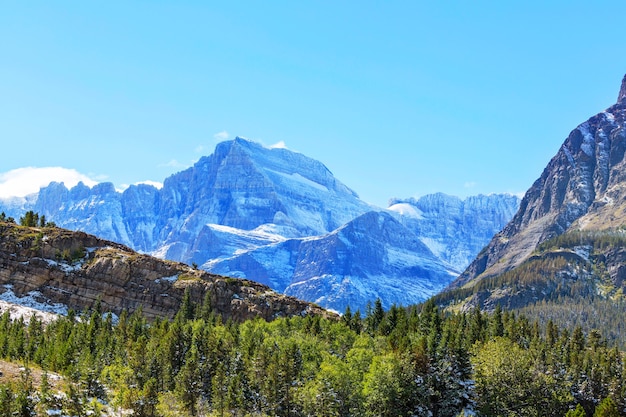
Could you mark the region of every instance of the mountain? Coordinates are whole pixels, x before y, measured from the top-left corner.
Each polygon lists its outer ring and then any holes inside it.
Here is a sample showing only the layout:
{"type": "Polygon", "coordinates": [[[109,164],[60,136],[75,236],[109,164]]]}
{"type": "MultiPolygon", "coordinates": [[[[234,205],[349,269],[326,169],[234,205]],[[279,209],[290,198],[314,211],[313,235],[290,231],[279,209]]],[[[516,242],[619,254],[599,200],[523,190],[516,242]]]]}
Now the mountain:
{"type": "Polygon", "coordinates": [[[622,83],[617,103],[581,124],[571,132],[557,153],[524,196],[518,211],[504,229],[495,236],[457,280],[450,285],[448,293],[440,298],[447,303],[458,303],[466,305],[501,306],[520,308],[543,302],[553,302],[560,297],[587,297],[588,301],[597,295],[617,302],[624,287],[625,270],[622,263],[624,256],[622,244],[626,227],[626,130],[626,76],[622,83]]]}
{"type": "Polygon", "coordinates": [[[394,304],[408,305],[420,302],[443,289],[458,273],[436,256],[422,243],[417,235],[407,228],[389,213],[372,211],[360,216],[330,233],[316,237],[293,239],[237,254],[230,258],[211,261],[206,267],[213,272],[257,279],[286,294],[314,302],[337,311],[344,311],[348,305],[354,310],[365,311],[367,304],[379,297],[387,308],[394,304]],[[280,281],[274,277],[286,277],[280,281]]]}
{"type": "Polygon", "coordinates": [[[389,210],[401,214],[398,218],[402,223],[417,234],[422,242],[436,255],[451,265],[458,271],[463,271],[496,233],[500,231],[513,216],[519,207],[520,199],[516,196],[509,194],[498,194],[471,196],[463,200],[457,197],[439,193],[424,196],[418,199],[391,199],[389,210]]]}
{"type": "Polygon", "coordinates": [[[211,310],[224,318],[239,321],[259,317],[270,320],[276,317],[313,314],[327,316],[331,314],[314,305],[276,293],[269,288],[254,282],[222,277],[192,268],[184,264],[159,259],[138,253],[122,245],[100,239],[82,232],[74,232],[54,227],[36,228],[20,226],[6,222],[0,222],[0,285],[2,289],[0,300],[14,304],[25,304],[39,311],[67,314],[69,309],[80,311],[93,308],[99,302],[101,310],[119,315],[124,308],[131,312],[141,307],[146,317],[173,317],[179,309],[187,289],[191,301],[200,304],[208,300],[211,310]]]}
{"type": "Polygon", "coordinates": [[[443,194],[436,194],[408,200],[392,199],[392,204],[387,211],[369,211],[330,233],[314,237],[285,240],[246,250],[240,248],[233,256],[212,259],[201,266],[215,273],[254,279],[282,292],[314,302],[337,311],[344,311],[347,306],[365,311],[367,304],[379,296],[387,309],[394,303],[405,305],[421,302],[440,291],[463,270],[495,233],[505,225],[519,205],[519,199],[511,195],[472,196],[464,200],[443,194]]]}
{"type": "Polygon", "coordinates": [[[363,309],[379,296],[386,306],[421,302],[439,291],[455,278],[486,243],[511,217],[518,204],[517,198],[505,195],[479,196],[463,200],[441,194],[414,199],[398,200],[387,210],[364,203],[356,193],[336,179],[322,163],[287,149],[271,148],[240,138],[217,144],[214,154],[202,158],[193,166],[166,179],[161,189],[146,184],[134,185],[119,193],[111,183],[102,183],[90,188],[81,183],[70,189],[57,182],[41,188],[38,194],[0,204],[0,208],[18,219],[27,210],[34,210],[62,227],[86,232],[162,258],[199,266],[207,271],[261,282],[276,289],[342,312],[346,306],[363,309]]]}

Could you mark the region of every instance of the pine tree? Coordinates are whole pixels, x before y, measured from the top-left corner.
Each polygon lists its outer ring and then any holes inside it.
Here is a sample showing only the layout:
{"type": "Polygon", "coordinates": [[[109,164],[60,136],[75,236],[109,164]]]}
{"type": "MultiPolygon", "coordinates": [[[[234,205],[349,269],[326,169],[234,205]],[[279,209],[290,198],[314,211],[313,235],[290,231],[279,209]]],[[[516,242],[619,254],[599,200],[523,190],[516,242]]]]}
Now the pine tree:
{"type": "Polygon", "coordinates": [[[373,335],[378,329],[384,318],[385,314],[382,306],[382,302],[380,298],[377,298],[374,304],[374,307],[371,312],[366,318],[367,330],[373,335]]]}
{"type": "Polygon", "coordinates": [[[573,410],[569,410],[565,415],[565,417],[586,417],[586,414],[584,408],[579,404],[577,404],[575,409],[573,410]]]}
{"type": "Polygon", "coordinates": [[[14,398],[14,394],[10,386],[6,385],[2,385],[0,388],[0,415],[5,416],[11,416],[12,414],[13,402],[14,398]]]}
{"type": "Polygon", "coordinates": [[[196,407],[201,394],[201,387],[199,371],[199,358],[197,348],[193,345],[186,356],[184,364],[180,371],[176,377],[176,384],[175,393],[185,408],[192,416],[196,416],[196,407]]]}
{"type": "Polygon", "coordinates": [[[599,403],[595,410],[593,417],[619,417],[620,414],[614,401],[609,397],[607,397],[599,403]]]}

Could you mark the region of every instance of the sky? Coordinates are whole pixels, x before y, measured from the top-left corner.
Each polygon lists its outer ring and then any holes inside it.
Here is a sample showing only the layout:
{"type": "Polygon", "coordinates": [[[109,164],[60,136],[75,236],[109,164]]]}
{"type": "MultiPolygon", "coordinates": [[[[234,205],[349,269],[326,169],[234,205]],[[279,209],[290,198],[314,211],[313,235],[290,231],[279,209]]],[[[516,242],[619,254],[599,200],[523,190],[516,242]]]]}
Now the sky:
{"type": "Polygon", "coordinates": [[[216,143],[242,136],[268,146],[281,145],[323,162],[339,180],[357,192],[367,202],[384,207],[391,197],[405,198],[440,192],[460,196],[506,192],[523,194],[539,176],[574,127],[615,103],[626,68],[626,45],[623,19],[626,9],[625,1],[349,1],[109,1],[105,2],[45,1],[16,2],[0,0],[0,196],[25,194],[50,181],[113,182],[118,189],[143,181],[158,183],[213,152],[216,143]]]}

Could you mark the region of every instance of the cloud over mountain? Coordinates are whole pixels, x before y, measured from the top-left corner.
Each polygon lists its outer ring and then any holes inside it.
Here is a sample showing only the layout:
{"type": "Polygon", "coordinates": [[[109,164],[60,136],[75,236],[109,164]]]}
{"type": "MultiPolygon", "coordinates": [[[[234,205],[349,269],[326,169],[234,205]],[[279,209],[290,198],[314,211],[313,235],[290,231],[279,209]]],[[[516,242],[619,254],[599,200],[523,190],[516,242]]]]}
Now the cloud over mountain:
{"type": "Polygon", "coordinates": [[[21,197],[38,192],[41,187],[45,187],[52,182],[62,182],[68,187],[72,187],[82,181],[86,185],[90,187],[95,185],[99,182],[75,170],[61,167],[25,167],[8,171],[0,174],[0,198],[21,197]]]}

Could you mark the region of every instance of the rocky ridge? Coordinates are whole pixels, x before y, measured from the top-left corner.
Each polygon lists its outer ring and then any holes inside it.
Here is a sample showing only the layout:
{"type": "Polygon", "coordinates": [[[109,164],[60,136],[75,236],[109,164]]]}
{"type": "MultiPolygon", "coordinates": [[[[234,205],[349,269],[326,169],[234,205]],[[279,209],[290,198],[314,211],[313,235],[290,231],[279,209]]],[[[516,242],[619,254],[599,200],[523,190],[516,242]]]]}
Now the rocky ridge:
{"type": "Polygon", "coordinates": [[[626,131],[624,123],[626,118],[626,87],[623,81],[619,96],[619,102],[581,124],[571,132],[560,149],[525,195],[518,211],[513,218],[501,232],[497,234],[460,277],[450,286],[456,289],[474,280],[497,275],[512,269],[527,259],[539,244],[571,229],[598,230],[619,227],[626,223],[625,205],[626,189],[626,131]]]}
{"type": "Polygon", "coordinates": [[[138,253],[125,246],[81,232],[74,232],[58,228],[29,228],[0,221],[0,285],[4,287],[4,293],[11,292],[18,299],[28,297],[36,299],[38,303],[51,309],[62,307],[80,311],[91,308],[99,300],[102,309],[118,315],[124,310],[131,312],[140,308],[148,318],[161,317],[173,317],[178,310],[187,289],[191,302],[202,303],[207,293],[213,311],[225,318],[239,321],[259,317],[269,320],[282,316],[317,314],[327,316],[333,315],[312,304],[274,292],[270,288],[254,282],[223,277],[192,268],[184,264],[159,259],[138,253]]]}

